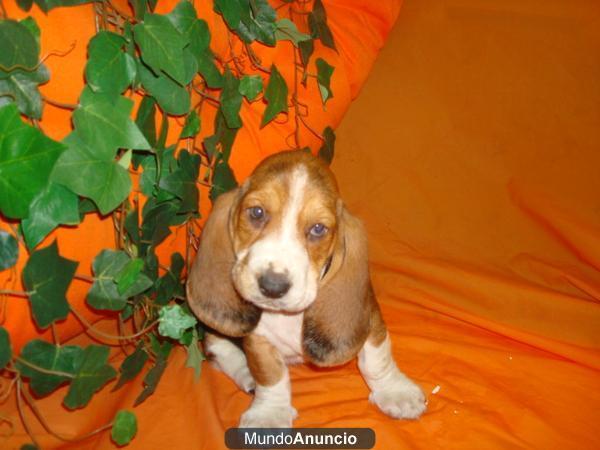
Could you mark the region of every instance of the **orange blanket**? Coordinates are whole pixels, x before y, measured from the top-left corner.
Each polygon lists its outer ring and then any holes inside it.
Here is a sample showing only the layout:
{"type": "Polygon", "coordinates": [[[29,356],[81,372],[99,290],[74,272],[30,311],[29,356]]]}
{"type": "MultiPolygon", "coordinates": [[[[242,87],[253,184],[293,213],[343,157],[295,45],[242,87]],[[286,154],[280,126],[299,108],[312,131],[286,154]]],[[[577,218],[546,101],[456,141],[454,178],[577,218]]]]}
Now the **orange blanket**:
{"type": "MultiPolygon", "coordinates": [[[[428,410],[418,422],[392,421],[367,402],[368,391],[354,363],[326,370],[301,365],[291,369],[293,403],[300,415],[294,426],[367,426],[375,429],[378,449],[487,448],[600,448],[597,424],[600,420],[600,151],[600,66],[600,7],[592,2],[558,1],[554,3],[456,0],[428,2],[406,1],[393,31],[368,80],[339,127],[337,151],[333,166],[349,209],[364,220],[369,234],[373,282],[390,331],[398,366],[421,385],[428,396],[428,410]]],[[[234,425],[252,400],[222,374],[205,364],[199,383],[194,383],[192,370],[184,368],[185,352],[177,351],[154,396],[135,409],[140,427],[131,449],[223,449],[223,431],[234,425]]],[[[400,7],[397,1],[332,0],[325,3],[340,54],[326,54],[335,59],[334,96],[325,113],[314,107],[314,124],[321,130],[327,122],[337,125],[363,83],[400,7]]],[[[111,394],[108,385],[85,409],[68,413],[61,405],[64,389],[39,402],[49,422],[64,435],[81,435],[111,420],[116,409],[130,408],[142,385],[139,377],[131,386],[111,394]]],[[[89,218],[83,231],[64,230],[59,233],[61,248],[86,267],[101,246],[112,245],[112,224],[89,218]],[[98,238],[81,246],[81,233],[98,238]]],[[[243,135],[233,153],[237,177],[242,180],[261,157],[285,147],[286,123],[254,135],[243,135]]],[[[79,20],[82,40],[92,32],[87,6],[36,16],[44,31],[42,52],[69,47],[72,31],[62,33],[70,21],[79,20]]],[[[44,92],[52,98],[73,103],[81,89],[80,72],[85,50],[80,43],[65,61],[48,59],[48,65],[71,67],[66,71],[53,70],[53,79],[44,92]]],[[[34,334],[26,304],[11,298],[5,307],[4,324],[23,343],[34,334]]],[[[77,444],[61,444],[38,426],[33,427],[44,448],[114,448],[107,433],[77,444]]],[[[69,130],[64,114],[48,107],[45,130],[59,139],[69,130]]],[[[28,440],[7,402],[0,411],[17,425],[11,438],[0,447],[15,448],[28,440]]],[[[85,285],[72,287],[70,299],[82,304],[85,285]]],[[[76,322],[67,324],[71,337],[81,330],[76,322]]],[[[244,121],[252,120],[256,111],[244,110],[244,121]]],[[[176,237],[168,246],[181,246],[181,237],[176,237]]],[[[20,13],[8,4],[12,18],[20,13]]]]}

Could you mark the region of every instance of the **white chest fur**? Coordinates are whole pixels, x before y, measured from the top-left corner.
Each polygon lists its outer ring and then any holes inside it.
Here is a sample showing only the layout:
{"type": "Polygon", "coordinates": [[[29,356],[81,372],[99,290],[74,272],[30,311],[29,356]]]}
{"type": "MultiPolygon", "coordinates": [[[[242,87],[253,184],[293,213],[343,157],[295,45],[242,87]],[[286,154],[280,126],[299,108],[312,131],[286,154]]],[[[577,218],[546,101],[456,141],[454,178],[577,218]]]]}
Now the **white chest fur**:
{"type": "Polygon", "coordinates": [[[302,334],[303,312],[293,314],[278,312],[273,312],[263,311],[260,321],[253,332],[264,337],[277,349],[288,364],[293,364],[303,362],[302,343],[302,334]]]}

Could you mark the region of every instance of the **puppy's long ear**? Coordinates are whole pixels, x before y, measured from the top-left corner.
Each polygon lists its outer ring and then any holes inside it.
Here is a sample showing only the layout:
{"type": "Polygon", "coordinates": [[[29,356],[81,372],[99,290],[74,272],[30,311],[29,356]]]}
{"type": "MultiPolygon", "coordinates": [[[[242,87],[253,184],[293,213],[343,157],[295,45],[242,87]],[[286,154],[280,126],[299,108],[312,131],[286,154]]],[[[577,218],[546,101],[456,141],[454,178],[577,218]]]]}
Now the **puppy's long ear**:
{"type": "Polygon", "coordinates": [[[192,310],[199,319],[214,330],[226,335],[236,337],[246,335],[255,328],[260,318],[261,310],[254,305],[242,299],[235,290],[231,277],[231,273],[235,260],[229,229],[229,220],[230,212],[237,202],[238,189],[221,195],[214,204],[212,211],[203,229],[198,253],[189,275],[187,286],[188,302],[192,310]]]}
{"type": "Polygon", "coordinates": [[[321,366],[329,366],[341,364],[353,358],[360,350],[369,332],[371,311],[375,303],[369,277],[366,235],[362,224],[359,220],[348,213],[344,207],[340,207],[338,235],[330,269],[323,278],[316,301],[304,312],[303,331],[303,350],[306,357],[315,364],[321,366]]]}

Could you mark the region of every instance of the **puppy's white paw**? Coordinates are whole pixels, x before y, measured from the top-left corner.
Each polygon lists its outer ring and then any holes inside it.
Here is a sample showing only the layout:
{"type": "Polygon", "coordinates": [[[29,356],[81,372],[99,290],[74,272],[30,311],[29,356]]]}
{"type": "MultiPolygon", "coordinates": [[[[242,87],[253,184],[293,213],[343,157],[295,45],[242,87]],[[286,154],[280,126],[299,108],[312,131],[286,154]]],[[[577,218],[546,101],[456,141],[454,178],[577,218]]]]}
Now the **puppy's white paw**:
{"type": "Polygon", "coordinates": [[[298,415],[296,409],[291,406],[274,406],[261,404],[256,406],[252,405],[247,411],[242,414],[239,427],[242,428],[292,428],[292,422],[298,415]]]}
{"type": "Polygon", "coordinates": [[[401,419],[417,419],[426,409],[425,396],[419,387],[415,383],[405,383],[407,382],[384,389],[371,392],[369,399],[370,402],[376,404],[381,411],[392,418],[401,419]]]}

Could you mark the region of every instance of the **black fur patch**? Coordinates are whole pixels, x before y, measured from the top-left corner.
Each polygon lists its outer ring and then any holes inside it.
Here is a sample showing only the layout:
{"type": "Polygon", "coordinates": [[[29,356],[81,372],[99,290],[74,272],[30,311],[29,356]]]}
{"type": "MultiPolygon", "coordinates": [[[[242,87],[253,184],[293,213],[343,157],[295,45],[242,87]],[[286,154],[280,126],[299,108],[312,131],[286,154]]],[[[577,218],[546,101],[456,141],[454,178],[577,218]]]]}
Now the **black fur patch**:
{"type": "Polygon", "coordinates": [[[306,320],[303,326],[303,347],[305,355],[312,361],[315,363],[325,363],[329,356],[335,349],[334,345],[326,334],[323,333],[315,323],[311,323],[306,320]]]}

